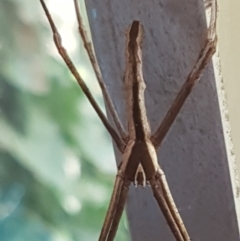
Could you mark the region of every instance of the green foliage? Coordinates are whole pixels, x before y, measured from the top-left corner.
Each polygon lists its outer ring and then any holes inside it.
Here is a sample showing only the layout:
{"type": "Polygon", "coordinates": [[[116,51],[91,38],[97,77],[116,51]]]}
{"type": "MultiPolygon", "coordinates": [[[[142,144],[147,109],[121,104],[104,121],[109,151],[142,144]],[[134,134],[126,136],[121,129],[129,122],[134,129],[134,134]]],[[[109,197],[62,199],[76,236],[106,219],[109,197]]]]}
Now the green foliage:
{"type": "MultiPolygon", "coordinates": [[[[64,64],[57,56],[54,47],[47,44],[52,42],[51,35],[42,10],[38,1],[16,0],[8,1],[0,0],[0,143],[0,241],[64,241],[97,240],[106,211],[112,190],[115,163],[109,138],[104,128],[64,64]]],[[[128,240],[125,217],[120,226],[116,240],[128,240]]],[[[84,57],[79,59],[78,65],[92,77],[87,59],[84,57]]],[[[99,93],[94,90],[95,95],[99,100],[99,93]]],[[[82,54],[83,49],[75,51],[82,54]]]]}

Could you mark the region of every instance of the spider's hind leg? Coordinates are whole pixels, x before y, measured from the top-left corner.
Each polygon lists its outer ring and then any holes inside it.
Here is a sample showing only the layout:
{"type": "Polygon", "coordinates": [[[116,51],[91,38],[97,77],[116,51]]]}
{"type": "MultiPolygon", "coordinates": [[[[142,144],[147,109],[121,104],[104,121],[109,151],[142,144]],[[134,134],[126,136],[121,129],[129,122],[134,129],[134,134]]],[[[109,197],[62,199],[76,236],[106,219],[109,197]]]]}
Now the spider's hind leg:
{"type": "Polygon", "coordinates": [[[190,241],[190,238],[183,222],[177,208],[170,191],[165,175],[160,166],[157,172],[152,179],[148,180],[152,188],[153,194],[171,230],[177,241],[190,241]]]}
{"type": "Polygon", "coordinates": [[[119,170],[117,175],[116,178],[112,195],[108,209],[101,232],[99,239],[99,241],[113,241],[117,231],[118,227],[124,208],[124,206],[126,201],[127,195],[131,181],[125,179],[123,175],[122,174],[122,170],[119,170]]]}

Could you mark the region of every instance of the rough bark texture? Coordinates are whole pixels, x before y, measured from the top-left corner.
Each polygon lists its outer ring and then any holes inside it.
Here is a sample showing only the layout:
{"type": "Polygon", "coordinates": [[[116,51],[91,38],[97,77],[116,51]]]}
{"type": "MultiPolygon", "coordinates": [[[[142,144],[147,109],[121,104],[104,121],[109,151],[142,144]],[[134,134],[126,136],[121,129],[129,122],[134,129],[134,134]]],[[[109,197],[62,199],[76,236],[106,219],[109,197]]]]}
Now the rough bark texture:
{"type": "MultiPolygon", "coordinates": [[[[124,71],[125,31],[134,19],[140,20],[143,24],[145,29],[145,37],[143,47],[144,75],[147,86],[145,93],[147,112],[153,132],[156,129],[194,64],[206,37],[206,25],[203,1],[199,0],[133,0],[129,1],[125,0],[87,0],[86,3],[93,40],[100,67],[115,105],[123,123],[126,127],[125,101],[123,93],[122,82],[124,71]]],[[[188,230],[193,241],[239,241],[239,233],[233,196],[233,191],[231,185],[228,162],[227,158],[212,65],[210,64],[188,100],[158,152],[159,160],[164,170],[177,205],[188,230]]],[[[151,189],[147,188],[132,188],[128,196],[127,212],[132,240],[139,241],[157,241],[162,240],[173,241],[174,239],[152,195],[151,189]]],[[[120,162],[121,158],[120,154],[116,152],[117,161],[120,162]]]]}

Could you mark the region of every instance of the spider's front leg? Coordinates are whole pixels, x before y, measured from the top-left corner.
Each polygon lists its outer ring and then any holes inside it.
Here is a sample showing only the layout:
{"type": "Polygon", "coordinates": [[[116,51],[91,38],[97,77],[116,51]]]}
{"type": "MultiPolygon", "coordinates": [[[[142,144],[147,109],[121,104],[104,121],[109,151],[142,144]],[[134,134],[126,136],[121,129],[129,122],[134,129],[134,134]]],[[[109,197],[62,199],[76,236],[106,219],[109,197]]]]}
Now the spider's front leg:
{"type": "Polygon", "coordinates": [[[96,76],[97,80],[102,91],[103,96],[106,102],[106,104],[108,108],[119,133],[122,139],[126,142],[127,142],[127,135],[123,127],[119,117],[114,106],[111,98],[107,90],[107,88],[103,79],[97,59],[95,54],[93,45],[84,26],[82,17],[80,13],[79,5],[78,4],[78,0],[73,0],[74,2],[75,10],[77,18],[78,24],[78,29],[85,48],[86,50],[91,63],[96,76]]]}
{"type": "MultiPolygon", "coordinates": [[[[197,83],[204,69],[209,62],[211,58],[215,52],[216,48],[216,43],[217,39],[216,34],[216,24],[217,8],[217,4],[216,0],[211,0],[211,14],[210,25],[208,29],[206,42],[200,53],[198,58],[192,70],[173,103],[159,127],[156,132],[152,135],[151,140],[152,143],[156,149],[159,147],[172,125],[177,116],[196,83],[197,83]]],[[[183,238],[178,240],[190,241],[190,239],[185,228],[172,197],[164,174],[160,168],[158,172],[150,181],[150,184],[152,187],[154,195],[167,220],[172,231],[178,235],[178,232],[174,231],[175,228],[170,226],[171,224],[177,225],[182,237],[183,238]]]]}
{"type": "Polygon", "coordinates": [[[211,0],[211,15],[209,27],[207,33],[207,38],[204,46],[201,51],[197,60],[192,70],[188,76],[186,80],[174,101],[156,132],[152,135],[151,140],[154,146],[157,148],[159,147],[172,125],[177,116],[185,102],[187,98],[190,94],[201,76],[206,66],[209,62],[214,54],[216,50],[216,46],[217,38],[216,31],[217,9],[217,0],[211,0]]]}
{"type": "Polygon", "coordinates": [[[52,30],[54,42],[59,53],[69,69],[77,81],[82,90],[101,120],[103,124],[115,142],[118,148],[121,152],[123,152],[126,145],[125,141],[122,139],[110,124],[106,117],[103,113],[86,85],[83,79],[77,70],[74,64],[70,58],[66,50],[62,45],[61,37],[54,22],[50,13],[46,5],[44,0],[40,0],[40,2],[45,13],[52,30]]]}

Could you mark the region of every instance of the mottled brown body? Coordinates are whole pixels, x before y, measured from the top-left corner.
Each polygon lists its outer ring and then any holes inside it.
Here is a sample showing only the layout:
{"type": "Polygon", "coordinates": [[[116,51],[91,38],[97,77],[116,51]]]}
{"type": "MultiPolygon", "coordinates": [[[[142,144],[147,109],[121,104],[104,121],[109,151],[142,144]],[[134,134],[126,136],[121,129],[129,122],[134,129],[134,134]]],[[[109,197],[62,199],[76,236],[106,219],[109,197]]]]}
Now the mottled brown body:
{"type": "Polygon", "coordinates": [[[171,194],[163,171],[159,165],[157,159],[156,151],[162,142],[196,83],[197,83],[204,69],[215,52],[215,48],[217,39],[216,34],[216,25],[217,5],[216,0],[211,0],[211,18],[206,40],[205,44],[200,53],[196,62],[166,115],[156,132],[152,134],[150,128],[147,117],[144,99],[144,93],[145,85],[142,70],[142,51],[143,27],[139,21],[134,21],[127,32],[126,51],[126,64],[124,82],[124,88],[126,100],[128,128],[128,133],[126,133],[120,121],[104,83],[94,52],[93,47],[88,37],[83,25],[79,9],[77,0],[74,0],[75,7],[79,28],[79,32],[83,41],[108,107],[115,123],[117,131],[111,126],[82,79],[68,55],[61,42],[61,38],[46,6],[44,0],[40,0],[49,22],[52,29],[54,41],[59,53],[72,73],[101,120],[122,154],[122,161],[119,166],[109,207],[104,222],[99,239],[99,241],[112,241],[116,234],[118,226],[124,207],[129,187],[132,181],[138,185],[145,185],[146,180],[151,187],[155,198],[174,236],[177,241],[190,241],[190,238],[180,216],[171,194]]]}

